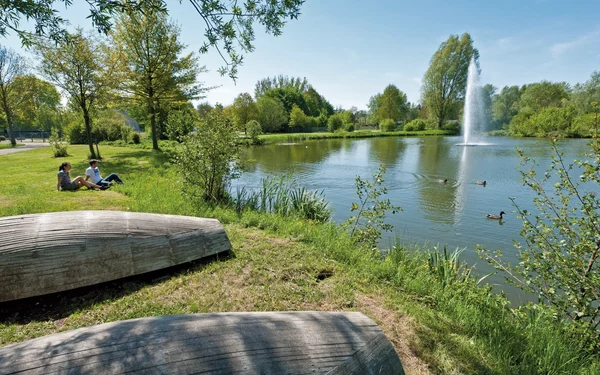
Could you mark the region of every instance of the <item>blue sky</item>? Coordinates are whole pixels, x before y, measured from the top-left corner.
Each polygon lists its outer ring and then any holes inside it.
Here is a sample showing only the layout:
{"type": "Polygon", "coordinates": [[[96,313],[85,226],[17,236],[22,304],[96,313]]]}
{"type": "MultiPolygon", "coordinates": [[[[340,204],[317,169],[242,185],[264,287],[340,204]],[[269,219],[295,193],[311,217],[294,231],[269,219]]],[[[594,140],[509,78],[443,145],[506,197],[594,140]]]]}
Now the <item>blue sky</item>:
{"type": "MultiPolygon", "coordinates": [[[[275,38],[257,30],[256,51],[245,57],[245,64],[240,69],[237,84],[216,72],[223,62],[214,50],[199,59],[210,71],[199,78],[209,86],[221,86],[208,93],[206,102],[230,104],[240,92],[253,92],[256,81],[267,76],[284,75],[304,77],[335,106],[365,108],[370,96],[382,91],[391,82],[407,93],[409,101],[419,101],[420,83],[432,55],[449,35],[469,32],[480,52],[481,83],[490,83],[500,88],[506,85],[519,85],[542,80],[565,81],[572,84],[586,81],[594,70],[600,70],[600,2],[596,0],[445,0],[396,1],[392,0],[361,1],[357,0],[306,0],[300,18],[288,23],[281,36],[275,38]]],[[[185,0],[182,5],[175,1],[170,7],[170,15],[182,28],[181,38],[189,49],[197,51],[203,41],[204,23],[185,0]]],[[[90,29],[85,2],[80,2],[63,13],[74,24],[90,29]]],[[[13,35],[0,42],[19,51],[20,43],[13,35]]]]}

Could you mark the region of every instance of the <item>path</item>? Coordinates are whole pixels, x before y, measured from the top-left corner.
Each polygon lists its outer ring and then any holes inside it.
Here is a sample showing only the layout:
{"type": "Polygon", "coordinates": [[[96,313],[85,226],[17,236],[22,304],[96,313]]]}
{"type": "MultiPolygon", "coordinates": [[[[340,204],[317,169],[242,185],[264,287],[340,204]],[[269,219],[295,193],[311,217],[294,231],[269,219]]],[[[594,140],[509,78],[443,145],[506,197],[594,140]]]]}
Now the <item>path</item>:
{"type": "Polygon", "coordinates": [[[23,146],[12,148],[4,149],[0,149],[0,155],[4,155],[22,151],[25,151],[37,148],[50,146],[48,142],[28,142],[30,143],[25,143],[25,146],[23,146]]]}

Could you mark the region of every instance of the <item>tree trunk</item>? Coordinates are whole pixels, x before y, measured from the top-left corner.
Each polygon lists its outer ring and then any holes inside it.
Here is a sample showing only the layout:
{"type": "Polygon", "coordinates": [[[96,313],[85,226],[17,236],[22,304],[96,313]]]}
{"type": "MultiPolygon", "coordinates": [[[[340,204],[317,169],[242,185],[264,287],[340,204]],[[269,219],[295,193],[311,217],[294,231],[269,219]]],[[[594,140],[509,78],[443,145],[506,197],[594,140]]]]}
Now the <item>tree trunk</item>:
{"type": "Polygon", "coordinates": [[[152,130],[152,134],[153,148],[155,150],[159,150],[158,141],[157,127],[156,120],[156,112],[154,104],[151,99],[149,108],[150,114],[150,118],[152,130]]]}
{"type": "Polygon", "coordinates": [[[87,136],[88,144],[90,151],[91,158],[94,159],[96,158],[96,154],[93,146],[91,130],[91,119],[89,115],[89,113],[85,108],[84,110],[84,119],[86,131],[87,136]]]}
{"type": "Polygon", "coordinates": [[[3,95],[2,96],[2,106],[6,116],[7,124],[7,130],[10,142],[13,147],[16,146],[16,140],[14,136],[13,126],[12,121],[12,117],[11,112],[6,99],[6,94],[5,94],[3,95]]]}

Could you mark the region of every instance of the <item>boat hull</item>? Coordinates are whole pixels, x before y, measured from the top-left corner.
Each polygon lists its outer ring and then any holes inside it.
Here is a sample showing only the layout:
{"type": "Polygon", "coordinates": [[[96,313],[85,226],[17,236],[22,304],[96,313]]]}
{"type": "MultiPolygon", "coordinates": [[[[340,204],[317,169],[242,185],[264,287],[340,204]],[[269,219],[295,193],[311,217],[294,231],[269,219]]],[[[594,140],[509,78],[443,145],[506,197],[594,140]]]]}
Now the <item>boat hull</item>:
{"type": "Polygon", "coordinates": [[[73,211],[5,217],[0,218],[0,302],[48,294],[101,283],[166,268],[230,250],[231,244],[219,220],[184,216],[112,211],[73,211]]]}

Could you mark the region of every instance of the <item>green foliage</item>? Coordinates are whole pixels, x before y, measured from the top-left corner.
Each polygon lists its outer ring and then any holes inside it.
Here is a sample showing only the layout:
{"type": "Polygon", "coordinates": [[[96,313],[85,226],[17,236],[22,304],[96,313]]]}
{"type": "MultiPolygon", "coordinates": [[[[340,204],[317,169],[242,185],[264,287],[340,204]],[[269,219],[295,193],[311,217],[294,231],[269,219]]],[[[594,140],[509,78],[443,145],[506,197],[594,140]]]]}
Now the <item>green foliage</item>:
{"type": "Polygon", "coordinates": [[[600,351],[600,310],[598,306],[600,302],[600,241],[598,231],[600,199],[596,195],[594,187],[600,183],[600,144],[597,139],[590,143],[590,151],[585,160],[577,160],[570,163],[565,161],[556,141],[551,142],[554,154],[550,168],[538,178],[535,161],[525,155],[522,150],[518,150],[523,168],[521,172],[523,182],[537,195],[534,199],[535,212],[528,211],[511,199],[523,223],[521,234],[525,243],[517,243],[519,265],[514,266],[504,261],[500,252],[492,253],[486,250],[480,250],[485,258],[496,267],[506,272],[508,280],[523,289],[537,295],[541,304],[548,306],[572,322],[571,328],[589,345],[600,351]]]}
{"type": "Polygon", "coordinates": [[[209,203],[214,204],[227,200],[226,188],[230,180],[238,176],[239,172],[236,162],[239,158],[239,146],[234,124],[226,119],[222,110],[215,109],[199,122],[197,132],[186,136],[183,143],[175,150],[175,161],[184,180],[183,193],[190,197],[195,204],[209,203]]]}
{"type": "Polygon", "coordinates": [[[473,41],[468,33],[464,33],[460,38],[456,35],[450,36],[447,41],[443,42],[433,56],[428,69],[424,77],[422,89],[423,97],[422,101],[427,108],[430,118],[437,123],[440,129],[446,120],[457,115],[465,94],[467,81],[468,69],[471,59],[474,58],[478,68],[479,66],[479,51],[473,47],[473,41]]]}
{"type": "Polygon", "coordinates": [[[168,139],[177,141],[181,142],[186,135],[193,131],[195,123],[195,119],[193,113],[188,108],[183,110],[174,110],[170,111],[168,117],[166,127],[166,134],[168,139]]]}
{"type": "Polygon", "coordinates": [[[401,120],[406,116],[407,110],[407,97],[405,93],[400,90],[394,85],[391,84],[386,87],[381,95],[376,97],[378,101],[374,119],[380,120],[391,119],[397,122],[401,120]]]}
{"type": "Polygon", "coordinates": [[[465,264],[460,262],[460,256],[466,248],[461,249],[457,249],[449,254],[445,245],[443,249],[443,253],[440,251],[438,246],[434,246],[432,251],[429,252],[428,263],[428,270],[440,284],[444,288],[457,283],[465,283],[470,281],[470,278],[472,269],[465,266],[465,264]]]}
{"type": "Polygon", "coordinates": [[[0,136],[0,141],[4,141],[7,139],[3,136],[0,136]]]}
{"type": "Polygon", "coordinates": [[[252,97],[249,93],[241,93],[236,97],[232,106],[233,115],[235,123],[238,128],[247,132],[246,124],[253,120],[257,120],[259,116],[258,108],[252,97]]]}
{"type": "Polygon", "coordinates": [[[445,130],[453,132],[455,134],[459,134],[460,132],[461,126],[458,120],[447,120],[442,127],[442,130],[445,130]]]}
{"type": "Polygon", "coordinates": [[[492,100],[492,121],[496,129],[507,128],[512,119],[518,112],[518,107],[521,93],[518,86],[505,86],[500,93],[494,96],[492,100]]]}
{"type": "Polygon", "coordinates": [[[298,187],[297,181],[288,176],[283,176],[278,178],[272,177],[261,179],[261,186],[258,191],[250,192],[244,187],[237,189],[235,195],[231,194],[233,197],[233,204],[238,215],[247,210],[251,210],[266,213],[273,213],[288,217],[289,216],[297,216],[308,220],[312,220],[323,223],[329,220],[331,216],[331,211],[327,202],[325,202],[323,191],[315,191],[311,192],[302,187],[298,187]]]}
{"type": "Polygon", "coordinates": [[[250,138],[251,138],[252,144],[260,144],[259,134],[260,135],[262,134],[262,130],[261,126],[259,122],[255,120],[251,120],[246,124],[245,128],[247,129],[247,133],[250,138]]]}
{"type": "Polygon", "coordinates": [[[542,81],[542,82],[529,85],[528,84],[522,93],[518,105],[519,109],[528,109],[534,112],[538,112],[549,107],[561,107],[569,95],[569,88],[567,83],[555,83],[547,81],[542,81]]]}
{"type": "Polygon", "coordinates": [[[100,111],[99,115],[94,122],[92,129],[92,137],[96,142],[105,141],[112,141],[121,140],[127,142],[132,132],[132,130],[127,124],[125,117],[119,112],[111,110],[100,111]]]}
{"type": "Polygon", "coordinates": [[[255,84],[255,88],[254,93],[256,99],[258,99],[262,96],[268,91],[274,89],[290,89],[297,92],[303,93],[311,88],[311,86],[308,82],[306,78],[294,77],[290,77],[282,75],[277,76],[264,78],[260,80],[255,84]]]}
{"type": "MultiPolygon", "coordinates": [[[[22,57],[13,51],[3,46],[0,46],[0,108],[2,109],[6,122],[6,126],[9,133],[10,141],[13,147],[17,144],[13,134],[14,120],[14,113],[17,109],[17,105],[22,101],[22,88],[17,87],[17,83],[20,76],[24,74],[26,70],[26,62],[22,57]]],[[[2,34],[2,21],[0,21],[0,34],[2,34]]]]}
{"type": "Polygon", "coordinates": [[[51,135],[49,141],[52,152],[55,157],[64,157],[68,156],[68,141],[64,140],[58,136],[59,132],[55,126],[51,131],[51,135]]]}
{"type": "Polygon", "coordinates": [[[360,176],[356,176],[355,182],[357,195],[359,199],[359,203],[352,203],[351,212],[356,212],[356,216],[351,216],[343,225],[349,232],[355,242],[370,249],[375,248],[382,234],[382,231],[391,231],[393,226],[385,223],[386,212],[391,210],[392,214],[402,210],[401,207],[392,205],[389,199],[380,199],[381,196],[387,194],[387,189],[383,186],[386,169],[384,165],[380,165],[379,169],[373,176],[372,181],[367,180],[363,180],[360,176]]]}
{"type": "Polygon", "coordinates": [[[180,42],[180,29],[175,23],[169,20],[164,12],[157,11],[152,6],[148,6],[139,14],[122,13],[117,21],[115,31],[112,36],[114,46],[112,60],[120,63],[120,71],[122,75],[119,80],[121,84],[121,88],[132,95],[137,104],[145,107],[149,117],[152,132],[153,148],[158,150],[158,139],[162,136],[163,124],[168,112],[165,107],[185,104],[190,100],[202,98],[204,93],[209,90],[197,81],[198,75],[206,71],[206,67],[198,67],[198,57],[193,53],[185,53],[185,45],[180,42]]]}
{"type": "MultiPolygon", "coordinates": [[[[297,19],[303,0],[259,0],[241,4],[210,0],[198,0],[193,2],[194,8],[205,24],[204,33],[205,41],[200,50],[203,54],[214,48],[223,56],[222,49],[230,59],[223,58],[226,65],[218,70],[223,75],[227,74],[233,79],[237,78],[238,66],[242,65],[243,54],[254,50],[253,42],[255,38],[254,23],[262,25],[267,33],[277,36],[281,34],[283,27],[288,19],[297,19]]],[[[54,42],[62,42],[69,39],[66,27],[68,20],[64,19],[56,9],[60,9],[58,3],[68,8],[73,1],[63,0],[44,0],[42,1],[10,1],[2,3],[3,16],[0,20],[0,36],[5,36],[10,29],[16,32],[25,46],[33,44],[36,36],[47,36],[54,42]],[[23,20],[35,20],[31,27],[31,31],[21,27],[22,24],[31,25],[23,20]]],[[[112,19],[115,14],[126,13],[135,18],[142,18],[150,12],[167,14],[167,0],[127,0],[119,1],[89,0],[88,4],[90,13],[88,17],[97,31],[106,34],[113,28],[112,19]]]]}
{"type": "Polygon", "coordinates": [[[333,133],[340,129],[342,129],[344,124],[342,115],[343,114],[337,113],[331,116],[330,116],[327,122],[328,131],[333,133]]]}
{"type": "Polygon", "coordinates": [[[259,121],[264,132],[276,132],[282,130],[288,120],[288,116],[282,103],[277,99],[266,96],[262,96],[257,102],[257,106],[259,111],[259,121]]]}
{"type": "Polygon", "coordinates": [[[392,119],[384,119],[380,121],[379,126],[381,131],[387,132],[391,132],[395,130],[396,130],[396,122],[392,119]]]}
{"type": "Polygon", "coordinates": [[[289,127],[294,128],[302,128],[300,129],[306,128],[308,124],[307,122],[307,118],[308,118],[304,112],[295,104],[294,103],[292,109],[290,113],[289,127]]]}
{"type": "Polygon", "coordinates": [[[427,121],[423,119],[418,119],[413,120],[405,125],[404,128],[405,131],[421,131],[425,130],[427,125],[427,121]]]}
{"type": "Polygon", "coordinates": [[[355,124],[353,123],[348,123],[344,124],[344,130],[347,132],[354,132],[355,128],[355,124]]]}
{"type": "MultiPolygon", "coordinates": [[[[524,136],[559,136],[569,134],[573,134],[572,127],[575,115],[574,109],[571,107],[560,108],[552,107],[542,108],[538,113],[524,110],[518,113],[511,122],[509,130],[513,134],[524,136]]],[[[583,131],[581,128],[576,132],[583,131]]]]}
{"type": "Polygon", "coordinates": [[[133,143],[136,144],[140,144],[141,141],[139,133],[137,133],[137,132],[133,134],[132,139],[133,143]]]}
{"type": "Polygon", "coordinates": [[[307,129],[316,128],[320,126],[319,118],[317,117],[307,116],[306,121],[306,126],[305,126],[307,129]]]}
{"type": "Polygon", "coordinates": [[[288,116],[290,115],[294,105],[299,107],[305,114],[309,111],[303,93],[292,87],[287,86],[282,88],[274,88],[266,91],[262,97],[268,97],[279,100],[283,105],[288,116]]]}

